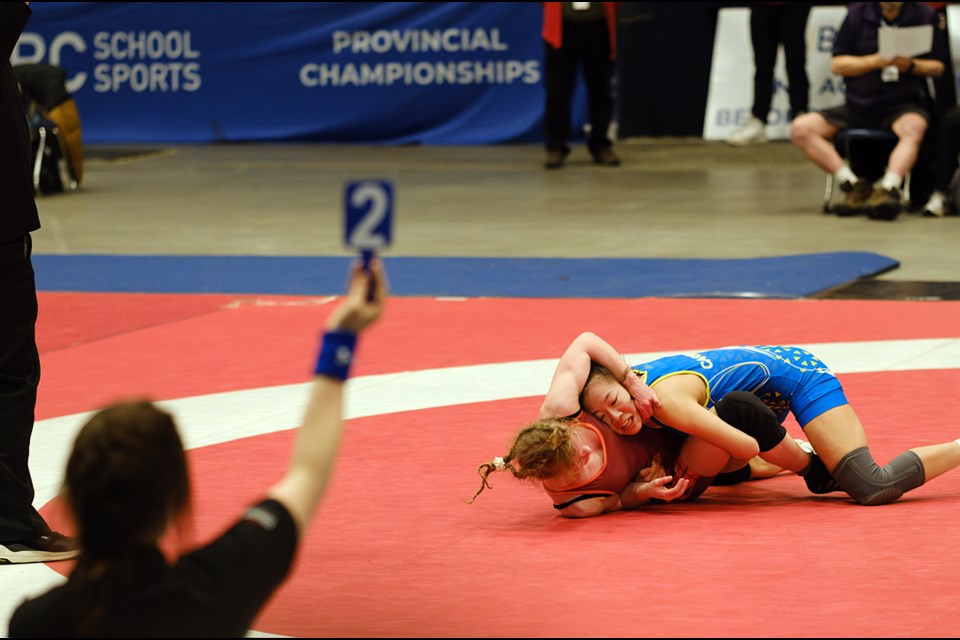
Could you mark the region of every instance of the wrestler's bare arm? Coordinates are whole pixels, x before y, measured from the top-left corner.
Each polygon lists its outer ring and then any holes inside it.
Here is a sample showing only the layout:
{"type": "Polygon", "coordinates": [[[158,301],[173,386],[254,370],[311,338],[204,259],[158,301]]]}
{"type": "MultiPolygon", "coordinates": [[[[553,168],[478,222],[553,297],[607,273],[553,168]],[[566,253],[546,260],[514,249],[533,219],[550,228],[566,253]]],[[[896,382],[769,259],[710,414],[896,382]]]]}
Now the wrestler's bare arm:
{"type": "Polygon", "coordinates": [[[755,439],[723,421],[716,414],[703,406],[704,398],[706,393],[703,380],[698,376],[690,374],[681,374],[667,377],[657,384],[657,391],[661,401],[661,406],[655,413],[656,418],[670,427],[697,437],[726,451],[739,460],[748,460],[759,454],[759,445],[755,439]]]}
{"type": "Polygon", "coordinates": [[[610,371],[631,395],[642,420],[647,420],[659,404],[657,396],[650,388],[634,375],[622,356],[614,347],[592,332],[583,332],[572,342],[561,356],[540,411],[540,418],[555,418],[573,415],[581,410],[579,398],[589,376],[592,363],[596,363],[610,371]]]}

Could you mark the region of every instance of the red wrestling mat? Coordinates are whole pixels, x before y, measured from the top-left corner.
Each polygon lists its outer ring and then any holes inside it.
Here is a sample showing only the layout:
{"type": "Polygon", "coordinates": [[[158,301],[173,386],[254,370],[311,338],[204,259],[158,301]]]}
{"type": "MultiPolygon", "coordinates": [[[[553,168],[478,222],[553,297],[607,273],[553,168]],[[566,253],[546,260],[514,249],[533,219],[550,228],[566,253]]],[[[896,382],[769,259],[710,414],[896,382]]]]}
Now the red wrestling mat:
{"type": "MultiPolygon", "coordinates": [[[[296,570],[254,626],[257,632],[319,637],[948,637],[960,630],[958,573],[960,470],[937,479],[891,505],[867,509],[842,498],[811,496],[794,475],[708,491],[698,502],[572,521],[556,515],[540,492],[500,473],[473,506],[463,503],[478,489],[477,465],[503,453],[516,428],[537,414],[538,396],[355,418],[349,422],[334,482],[301,549],[296,570]]],[[[384,320],[362,339],[355,376],[502,362],[555,359],[580,330],[594,330],[627,353],[682,350],[737,344],[784,344],[958,337],[960,303],[745,300],[536,300],[474,299],[455,301],[401,298],[391,300],[384,320]]],[[[44,369],[38,418],[85,412],[124,394],[147,392],[158,400],[305,382],[313,362],[318,332],[331,306],[318,298],[41,294],[40,336],[44,369]]],[[[841,374],[847,394],[866,427],[873,452],[881,464],[907,448],[957,438],[959,369],[841,374]]],[[[285,470],[294,432],[287,430],[191,450],[198,542],[218,533],[285,470]]],[[[436,386],[420,391],[426,399],[456,391],[436,386]]],[[[43,510],[56,523],[55,503],[43,510]]]]}

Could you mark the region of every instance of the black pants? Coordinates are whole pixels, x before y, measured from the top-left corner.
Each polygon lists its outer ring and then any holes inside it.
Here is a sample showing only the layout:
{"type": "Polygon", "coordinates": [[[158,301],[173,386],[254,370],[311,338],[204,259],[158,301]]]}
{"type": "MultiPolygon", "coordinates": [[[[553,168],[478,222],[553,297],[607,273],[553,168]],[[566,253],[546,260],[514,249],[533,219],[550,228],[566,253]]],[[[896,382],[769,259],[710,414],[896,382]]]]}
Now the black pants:
{"type": "MultiPolygon", "coordinates": [[[[932,78],[936,97],[935,101],[938,113],[943,116],[952,108],[957,106],[957,90],[958,78],[953,72],[952,56],[949,33],[947,33],[946,57],[941,60],[945,66],[945,71],[941,76],[932,78]]],[[[946,25],[946,6],[936,11],[943,25],[946,25]]]]}
{"type": "Polygon", "coordinates": [[[792,116],[808,111],[809,95],[809,82],[806,72],[806,28],[811,3],[787,2],[779,4],[756,3],[751,7],[750,24],[755,66],[753,107],[752,114],[766,124],[769,115],[774,87],[774,71],[779,45],[783,43],[792,116]]]}
{"type": "Polygon", "coordinates": [[[37,389],[40,377],[40,363],[35,334],[38,306],[34,273],[31,260],[32,240],[28,235],[0,244],[0,543],[31,540],[50,530],[33,505],[34,489],[28,466],[30,440],[34,426],[37,389]]]}
{"type": "Polygon", "coordinates": [[[613,115],[613,101],[611,79],[613,64],[610,58],[610,44],[606,23],[602,21],[595,23],[577,24],[563,23],[562,47],[557,49],[545,44],[544,78],[546,98],[545,111],[546,149],[568,151],[567,143],[571,133],[571,114],[572,100],[576,85],[578,68],[582,66],[589,105],[590,134],[586,144],[593,155],[613,146],[607,134],[613,115]]]}
{"type": "Polygon", "coordinates": [[[960,106],[956,106],[945,113],[942,117],[939,131],[928,131],[925,142],[929,139],[935,144],[936,152],[935,187],[945,193],[950,182],[960,163],[960,106]]]}

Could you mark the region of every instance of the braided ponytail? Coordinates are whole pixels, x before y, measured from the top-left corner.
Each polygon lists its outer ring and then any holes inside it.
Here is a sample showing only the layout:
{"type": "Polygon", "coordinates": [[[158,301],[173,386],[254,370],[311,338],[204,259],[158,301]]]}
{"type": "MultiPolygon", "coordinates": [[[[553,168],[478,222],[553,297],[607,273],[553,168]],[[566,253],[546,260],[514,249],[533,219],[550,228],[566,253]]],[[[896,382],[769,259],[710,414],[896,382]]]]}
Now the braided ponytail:
{"type": "Polygon", "coordinates": [[[465,502],[470,505],[485,489],[492,488],[488,480],[490,474],[495,471],[508,471],[518,479],[539,482],[551,478],[568,474],[576,468],[576,454],[572,440],[572,427],[576,425],[568,420],[552,419],[543,419],[527,425],[520,430],[506,456],[496,458],[479,466],[477,472],[481,479],[480,487],[473,497],[465,502]]]}

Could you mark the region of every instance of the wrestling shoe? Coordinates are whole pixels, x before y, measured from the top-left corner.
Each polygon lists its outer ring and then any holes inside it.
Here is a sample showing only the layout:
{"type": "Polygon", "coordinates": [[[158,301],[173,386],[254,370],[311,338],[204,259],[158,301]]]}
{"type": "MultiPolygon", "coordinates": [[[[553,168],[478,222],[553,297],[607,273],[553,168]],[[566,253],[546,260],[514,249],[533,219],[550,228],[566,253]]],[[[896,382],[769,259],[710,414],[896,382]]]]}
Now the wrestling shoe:
{"type": "Polygon", "coordinates": [[[811,455],[811,460],[808,466],[801,475],[804,479],[809,491],[815,494],[824,494],[838,491],[842,491],[830,473],[809,442],[799,439],[795,441],[802,450],[811,455]]]}
{"type": "Polygon", "coordinates": [[[51,532],[30,541],[2,543],[0,547],[0,564],[15,564],[49,562],[66,560],[74,558],[79,554],[79,547],[75,539],[56,532],[51,532]]]}

